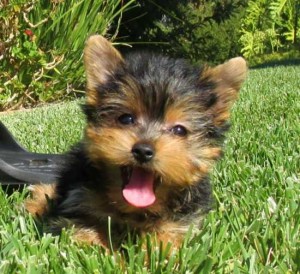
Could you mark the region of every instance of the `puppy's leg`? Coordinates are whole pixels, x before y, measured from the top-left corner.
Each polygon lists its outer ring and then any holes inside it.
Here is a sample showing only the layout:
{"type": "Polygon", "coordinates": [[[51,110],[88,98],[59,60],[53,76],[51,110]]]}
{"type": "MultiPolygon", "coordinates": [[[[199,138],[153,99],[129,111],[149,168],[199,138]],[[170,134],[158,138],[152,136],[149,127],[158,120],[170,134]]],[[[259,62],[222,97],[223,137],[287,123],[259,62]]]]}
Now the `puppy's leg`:
{"type": "Polygon", "coordinates": [[[49,201],[55,198],[56,196],[55,187],[56,189],[56,184],[40,184],[38,185],[30,186],[31,197],[25,201],[25,207],[32,215],[37,216],[42,216],[46,214],[49,210],[49,201]]]}

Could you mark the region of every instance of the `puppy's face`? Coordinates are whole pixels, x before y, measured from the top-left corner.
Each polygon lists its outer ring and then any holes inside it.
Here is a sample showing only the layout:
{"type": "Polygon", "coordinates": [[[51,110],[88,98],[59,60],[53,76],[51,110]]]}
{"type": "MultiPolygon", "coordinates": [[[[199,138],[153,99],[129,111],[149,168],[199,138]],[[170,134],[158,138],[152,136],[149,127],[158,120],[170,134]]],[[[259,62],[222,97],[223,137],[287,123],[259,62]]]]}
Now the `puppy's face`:
{"type": "Polygon", "coordinates": [[[116,49],[106,40],[100,36],[92,36],[87,42],[84,55],[87,78],[87,101],[84,109],[87,116],[88,124],[86,131],[86,148],[88,156],[95,166],[106,166],[110,178],[109,183],[114,192],[119,192],[119,196],[129,204],[135,207],[149,207],[165,194],[166,189],[181,189],[197,183],[208,173],[213,163],[221,154],[220,142],[228,126],[229,110],[246,75],[246,62],[241,58],[234,58],[223,64],[214,68],[200,68],[194,67],[182,60],[177,60],[150,54],[137,54],[131,55],[124,59],[116,49]]]}

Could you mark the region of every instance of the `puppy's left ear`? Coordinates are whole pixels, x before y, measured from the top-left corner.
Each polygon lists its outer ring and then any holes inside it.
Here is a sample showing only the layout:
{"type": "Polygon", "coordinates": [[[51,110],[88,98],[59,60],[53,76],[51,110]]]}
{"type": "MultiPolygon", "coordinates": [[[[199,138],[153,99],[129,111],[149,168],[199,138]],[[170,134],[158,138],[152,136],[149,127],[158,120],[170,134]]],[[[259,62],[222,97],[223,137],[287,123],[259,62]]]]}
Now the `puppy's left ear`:
{"type": "Polygon", "coordinates": [[[229,112],[232,105],[237,97],[242,84],[246,78],[247,72],[247,65],[245,60],[241,57],[237,57],[231,59],[223,64],[217,66],[206,70],[201,77],[201,81],[211,81],[214,87],[210,94],[214,96],[214,103],[209,107],[207,111],[214,117],[213,120],[215,126],[222,126],[229,118],[229,112]]]}
{"type": "Polygon", "coordinates": [[[99,85],[104,84],[109,80],[109,76],[113,75],[113,74],[117,69],[120,66],[124,63],[123,59],[119,51],[115,49],[111,43],[102,36],[98,35],[93,35],[87,40],[84,51],[84,61],[87,79],[87,96],[91,95],[99,86],[99,85]]]}

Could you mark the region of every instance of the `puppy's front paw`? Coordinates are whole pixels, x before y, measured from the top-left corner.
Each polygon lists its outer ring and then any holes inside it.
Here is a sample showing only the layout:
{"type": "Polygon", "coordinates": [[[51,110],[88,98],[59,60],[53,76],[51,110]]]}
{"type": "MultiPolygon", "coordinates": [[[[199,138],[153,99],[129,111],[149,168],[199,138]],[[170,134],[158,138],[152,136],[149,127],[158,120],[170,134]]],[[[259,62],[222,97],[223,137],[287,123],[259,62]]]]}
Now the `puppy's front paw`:
{"type": "Polygon", "coordinates": [[[33,185],[29,187],[30,193],[31,193],[31,197],[26,200],[25,203],[25,208],[33,215],[38,216],[42,216],[48,212],[49,210],[49,202],[56,197],[56,184],[40,184],[38,185],[33,185]]]}

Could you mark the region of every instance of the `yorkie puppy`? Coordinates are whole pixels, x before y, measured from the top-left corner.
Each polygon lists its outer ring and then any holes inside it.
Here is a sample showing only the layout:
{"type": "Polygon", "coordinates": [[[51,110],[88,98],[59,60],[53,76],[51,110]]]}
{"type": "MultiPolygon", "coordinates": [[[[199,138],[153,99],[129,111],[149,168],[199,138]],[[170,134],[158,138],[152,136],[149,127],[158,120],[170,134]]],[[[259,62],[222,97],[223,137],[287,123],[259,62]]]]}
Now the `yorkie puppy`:
{"type": "Polygon", "coordinates": [[[240,56],[213,68],[194,66],[181,59],[175,59],[149,53],[134,53],[123,57],[103,36],[95,35],[88,39],[84,52],[84,60],[87,78],[86,93],[86,102],[83,108],[87,121],[84,138],[68,155],[67,164],[62,170],[57,184],[34,186],[32,199],[27,202],[27,208],[31,213],[42,216],[51,232],[58,232],[64,227],[74,226],[74,237],[78,240],[108,246],[108,218],[111,220],[112,239],[117,247],[130,231],[142,236],[149,232],[165,244],[169,242],[178,247],[190,225],[199,228],[202,217],[210,208],[212,199],[209,173],[214,162],[221,157],[224,133],[228,130],[229,111],[246,76],[247,69],[246,62],[240,56]]]}

